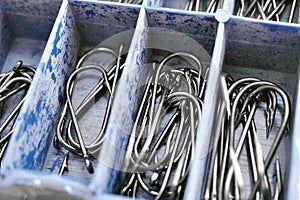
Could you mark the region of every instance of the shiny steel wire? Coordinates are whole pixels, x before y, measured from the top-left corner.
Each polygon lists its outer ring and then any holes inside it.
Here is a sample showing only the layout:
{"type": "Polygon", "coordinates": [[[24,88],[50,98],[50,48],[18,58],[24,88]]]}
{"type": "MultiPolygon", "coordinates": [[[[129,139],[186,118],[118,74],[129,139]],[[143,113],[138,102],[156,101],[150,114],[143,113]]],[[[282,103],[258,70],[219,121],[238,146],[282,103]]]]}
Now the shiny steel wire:
{"type": "Polygon", "coordinates": [[[290,23],[294,22],[297,18],[296,13],[295,15],[296,8],[298,3],[297,0],[255,0],[251,1],[247,0],[238,0],[240,1],[236,1],[235,15],[259,19],[277,21],[282,21],[290,23]],[[284,16],[287,12],[288,16],[284,16]]]}
{"type": "Polygon", "coordinates": [[[84,160],[85,165],[89,173],[93,173],[94,169],[91,160],[92,157],[98,153],[105,138],[105,131],[112,104],[113,99],[118,78],[119,78],[119,73],[123,68],[122,50],[123,46],[121,45],[117,53],[111,49],[104,47],[97,47],[84,54],[79,60],[75,69],[69,77],[67,81],[65,90],[66,94],[66,101],[63,108],[60,119],[57,126],[56,134],[53,141],[56,148],[60,148],[62,146],[68,150],[64,157],[63,162],[58,174],[62,174],[66,171],[68,171],[68,167],[69,151],[75,154],[81,156],[84,160]],[[109,94],[109,97],[102,125],[98,133],[90,144],[85,144],[83,134],[79,126],[77,117],[80,113],[84,113],[85,109],[91,101],[95,100],[95,96],[101,92],[105,91],[105,87],[109,94]],[[98,82],[84,98],[77,108],[75,109],[72,102],[74,85],[77,77],[80,74],[91,70],[98,71],[101,75],[98,82]],[[107,70],[103,67],[97,64],[83,64],[85,60],[94,55],[99,55],[100,57],[102,53],[108,53],[115,57],[116,61],[114,61],[112,65],[107,67],[107,70]],[[70,119],[66,118],[69,113],[70,119]]]}
{"type": "Polygon", "coordinates": [[[262,199],[278,199],[282,194],[282,175],[278,153],[278,148],[283,135],[287,133],[289,124],[290,108],[290,101],[288,95],[278,86],[273,83],[255,78],[244,78],[234,81],[231,77],[223,75],[222,79],[227,81],[222,81],[222,89],[225,91],[221,103],[217,128],[216,132],[220,135],[216,135],[212,144],[214,145],[208,166],[208,173],[203,197],[206,199],[262,199]],[[266,126],[265,131],[267,141],[271,133],[276,135],[274,140],[270,141],[271,145],[270,149],[264,153],[262,145],[259,138],[259,133],[262,131],[256,129],[257,125],[256,114],[257,109],[264,109],[266,126]],[[249,162],[249,169],[252,175],[251,183],[246,183],[242,173],[239,159],[243,146],[247,146],[247,154],[249,162]],[[271,164],[271,161],[276,159],[274,164],[276,180],[275,191],[271,192],[269,176],[267,174],[271,164]],[[274,121],[281,120],[280,126],[276,134],[274,131],[274,121]],[[251,185],[251,191],[250,196],[246,196],[245,184],[251,185]],[[235,137],[239,137],[236,146],[234,143],[235,137]],[[277,120],[278,116],[283,117],[277,120]],[[282,105],[282,109],[278,108],[282,105]],[[238,129],[242,126],[242,130],[238,129]],[[266,106],[261,107],[262,104],[266,106]]]}
{"type": "Polygon", "coordinates": [[[209,0],[211,1],[205,0],[187,0],[185,5],[184,10],[189,11],[195,11],[199,12],[200,11],[204,12],[215,13],[217,10],[222,8],[223,6],[224,0],[209,0]]]}
{"type": "Polygon", "coordinates": [[[35,69],[31,66],[23,65],[23,61],[18,61],[13,68],[9,71],[5,73],[0,74],[0,101],[1,117],[6,117],[2,122],[0,129],[0,137],[1,135],[0,143],[0,160],[2,160],[4,154],[9,142],[9,140],[14,131],[15,126],[17,117],[22,106],[24,102],[30,85],[32,81],[33,77],[35,73],[35,69]],[[20,101],[16,105],[12,105],[7,102],[12,102],[12,97],[20,101]],[[6,113],[8,109],[11,110],[10,113],[6,113]],[[7,108],[7,105],[15,107],[7,108]]]}
{"type": "Polygon", "coordinates": [[[169,55],[162,59],[160,63],[153,63],[153,67],[154,71],[147,81],[141,102],[133,125],[131,134],[127,148],[124,165],[124,170],[128,172],[127,177],[121,189],[120,193],[127,196],[138,197],[140,192],[144,192],[156,199],[160,199],[166,197],[180,198],[182,195],[184,184],[190,168],[195,153],[194,146],[194,142],[201,117],[202,104],[206,82],[204,77],[207,77],[208,67],[203,74],[204,68],[200,60],[191,54],[183,52],[178,52],[169,55]],[[173,68],[166,64],[176,58],[184,59],[189,59],[196,63],[196,69],[188,65],[182,68],[173,68]]]}

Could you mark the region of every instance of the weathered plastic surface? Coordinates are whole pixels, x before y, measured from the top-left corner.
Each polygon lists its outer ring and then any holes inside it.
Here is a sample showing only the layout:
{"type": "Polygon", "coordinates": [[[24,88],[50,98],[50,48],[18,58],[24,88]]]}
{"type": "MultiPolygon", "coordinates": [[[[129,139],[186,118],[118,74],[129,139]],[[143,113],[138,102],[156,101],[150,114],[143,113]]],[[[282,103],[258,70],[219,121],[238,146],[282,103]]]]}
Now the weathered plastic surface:
{"type": "Polygon", "coordinates": [[[167,42],[160,39],[159,35],[152,34],[150,29],[162,29],[171,31],[180,38],[184,34],[203,47],[211,58],[210,63],[211,67],[206,89],[203,112],[195,147],[197,153],[187,180],[185,199],[199,199],[202,192],[206,169],[207,156],[210,150],[209,141],[214,130],[215,117],[214,113],[220,101],[219,90],[220,73],[224,72],[231,73],[234,77],[255,76],[273,81],[287,90],[292,102],[292,127],[290,137],[285,138],[286,147],[281,151],[288,155],[284,164],[285,174],[285,193],[287,199],[299,199],[297,189],[300,185],[298,166],[300,160],[298,126],[297,121],[299,113],[299,75],[298,70],[299,60],[300,26],[296,24],[269,22],[232,16],[232,1],[225,1],[224,9],[212,14],[201,12],[187,12],[180,10],[185,1],[157,0],[145,0],[142,6],[122,4],[113,2],[90,0],[33,0],[29,1],[15,0],[1,0],[0,25],[1,30],[0,39],[0,55],[1,73],[9,70],[17,60],[22,60],[27,64],[37,66],[37,72],[19,116],[15,133],[13,135],[1,166],[2,175],[0,193],[16,199],[28,197],[36,200],[40,197],[53,199],[53,193],[57,199],[121,199],[126,197],[112,194],[118,180],[128,137],[132,124],[132,117],[136,111],[141,95],[136,89],[143,83],[143,78],[146,70],[145,61],[147,57],[145,49],[157,43],[162,45],[167,42]],[[63,91],[67,77],[73,70],[79,57],[85,52],[111,37],[128,30],[129,43],[125,46],[129,49],[124,70],[119,83],[107,129],[107,139],[99,156],[95,174],[88,174],[80,157],[72,156],[69,161],[74,165],[66,176],[58,176],[57,173],[63,158],[64,151],[56,149],[51,145],[64,99],[63,91]]]}

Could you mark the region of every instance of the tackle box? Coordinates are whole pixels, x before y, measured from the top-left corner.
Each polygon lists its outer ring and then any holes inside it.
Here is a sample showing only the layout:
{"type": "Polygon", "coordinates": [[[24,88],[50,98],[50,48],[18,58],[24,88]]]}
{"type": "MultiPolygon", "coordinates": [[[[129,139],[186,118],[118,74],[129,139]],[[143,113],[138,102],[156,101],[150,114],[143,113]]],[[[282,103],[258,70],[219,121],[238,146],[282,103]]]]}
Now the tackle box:
{"type": "MultiPolygon", "coordinates": [[[[130,130],[133,124],[133,116],[137,111],[142,94],[139,88],[143,84],[147,68],[146,61],[155,57],[146,50],[153,47],[171,51],[185,51],[200,57],[206,66],[210,66],[201,119],[195,143],[195,157],[188,175],[184,199],[200,199],[207,167],[207,160],[210,150],[210,142],[215,130],[219,105],[222,100],[220,81],[223,72],[231,75],[235,78],[253,76],[274,82],[286,90],[291,100],[291,133],[283,138],[284,148],[280,153],[284,177],[284,189],[285,199],[299,199],[300,175],[298,168],[300,161],[298,134],[299,126],[296,119],[300,118],[299,58],[300,42],[299,7],[297,5],[293,23],[267,21],[235,16],[235,0],[225,0],[222,7],[214,13],[187,11],[183,10],[187,0],[145,0],[139,5],[106,1],[83,0],[1,0],[0,9],[1,44],[0,55],[1,72],[8,72],[19,59],[25,64],[35,66],[37,70],[17,120],[15,130],[10,140],[1,165],[0,199],[132,199],[114,193],[115,189],[121,179],[119,170],[122,164],[130,130]],[[66,151],[54,149],[53,140],[65,99],[64,91],[67,78],[75,68],[77,61],[86,51],[100,44],[112,45],[116,50],[121,43],[126,52],[126,63],[116,90],[115,98],[107,126],[106,139],[95,162],[95,172],[91,175],[86,171],[83,160],[79,157],[70,155],[69,164],[69,173],[59,177],[58,172],[66,151]]],[[[82,132],[87,133],[86,140],[92,139],[93,131],[103,119],[103,114],[95,112],[96,117],[91,117],[84,121],[82,132]]],[[[85,82],[87,87],[94,83],[85,82]]],[[[108,63],[109,59],[102,62],[108,63]]],[[[80,94],[81,88],[77,88],[80,94]]]]}

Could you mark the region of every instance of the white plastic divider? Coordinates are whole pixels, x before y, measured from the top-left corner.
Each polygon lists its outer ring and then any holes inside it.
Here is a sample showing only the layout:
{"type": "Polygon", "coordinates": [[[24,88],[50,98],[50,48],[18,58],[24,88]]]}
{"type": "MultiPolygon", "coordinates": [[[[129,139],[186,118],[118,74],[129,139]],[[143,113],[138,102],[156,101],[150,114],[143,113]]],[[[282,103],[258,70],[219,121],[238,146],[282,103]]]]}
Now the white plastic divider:
{"type": "MultiPolygon", "coordinates": [[[[11,195],[16,193],[12,185],[16,184],[23,185],[34,184],[38,185],[43,184],[47,184],[49,178],[53,184],[61,184],[62,187],[70,187],[69,183],[66,186],[60,178],[52,180],[51,176],[47,176],[40,174],[40,176],[32,171],[24,171],[27,170],[41,170],[44,160],[46,156],[47,148],[50,144],[49,135],[58,112],[59,112],[59,92],[60,94],[65,80],[53,78],[62,75],[66,75],[71,68],[70,66],[74,65],[76,57],[76,53],[72,56],[67,53],[64,55],[60,55],[60,51],[75,50],[78,44],[74,37],[70,37],[75,31],[75,21],[69,10],[68,2],[64,1],[62,5],[53,29],[51,33],[40,63],[37,69],[36,75],[28,92],[28,97],[25,101],[18,118],[15,131],[11,138],[7,151],[3,160],[1,172],[3,178],[2,183],[10,187],[2,189],[11,191],[11,195]],[[51,96],[57,96],[57,98],[48,98],[51,96]],[[68,40],[71,45],[66,45],[68,40]],[[58,66],[57,68],[53,66],[58,66]]],[[[80,189],[76,192],[80,193],[80,189]]]]}
{"type": "MultiPolygon", "coordinates": [[[[210,91],[209,86],[213,86],[212,93],[205,96],[207,99],[204,109],[208,112],[203,111],[204,115],[210,112],[217,113],[215,117],[209,114],[202,117],[206,120],[202,120],[200,126],[200,134],[202,129],[213,139],[215,135],[217,126],[217,118],[221,113],[218,112],[223,100],[222,99],[220,84],[220,74],[224,72],[234,76],[236,78],[248,76],[257,77],[274,82],[284,88],[287,92],[290,98],[294,101],[292,97],[297,91],[292,90],[297,86],[295,81],[299,75],[295,75],[298,69],[299,57],[299,26],[295,24],[269,22],[253,19],[236,17],[229,15],[233,9],[233,3],[225,1],[223,10],[217,11],[216,18],[220,23],[212,60],[212,64],[217,60],[217,65],[212,66],[209,79],[207,92],[210,91]],[[232,66],[242,66],[236,68],[232,66]]],[[[209,171],[207,160],[204,154],[200,151],[190,172],[190,176],[186,190],[185,199],[200,199],[204,198],[205,192],[205,183],[206,177],[209,171]]],[[[290,152],[288,138],[284,138],[279,150],[282,161],[282,165],[285,181],[289,186],[285,185],[285,197],[288,199],[297,199],[298,194],[293,191],[294,186],[300,185],[297,176],[293,176],[296,172],[295,162],[297,163],[296,153],[293,153],[292,165],[289,158],[290,152]],[[292,171],[289,171],[289,165],[292,171]],[[291,184],[293,189],[290,188],[291,184]]],[[[204,141],[199,140],[195,149],[204,149],[208,155],[215,144],[212,139],[209,150],[205,148],[204,141]]],[[[297,137],[295,132],[297,124],[293,123],[294,127],[290,133],[295,139],[297,137]]],[[[296,152],[297,144],[297,140],[293,139],[292,145],[294,152],[296,152]]],[[[263,148],[267,149],[270,143],[265,142],[263,148]]],[[[291,120],[295,121],[297,114],[291,120]]],[[[291,109],[298,108],[294,105],[291,109]]]]}
{"type": "MultiPolygon", "coordinates": [[[[16,129],[12,137],[2,164],[1,173],[3,178],[0,183],[6,186],[2,190],[11,189],[13,195],[15,191],[14,184],[21,185],[18,189],[26,187],[42,186],[57,187],[72,194],[78,195],[82,198],[89,198],[92,194],[87,186],[91,175],[86,172],[85,168],[76,166],[83,164],[81,158],[77,156],[71,157],[69,162],[75,162],[75,169],[65,176],[58,176],[57,173],[63,159],[63,151],[54,148],[52,142],[64,100],[64,96],[65,84],[68,76],[73,70],[80,55],[89,49],[95,47],[108,38],[125,31],[130,31],[126,38],[130,44],[132,33],[135,27],[139,11],[139,6],[124,5],[118,6],[108,2],[64,0],[62,4],[48,41],[37,69],[36,76],[28,93],[28,97],[25,102],[20,112],[17,122],[16,129]]],[[[124,41],[124,49],[128,48],[128,44],[124,41]]],[[[68,198],[66,193],[64,198],[68,198]]]]}
{"type": "MultiPolygon", "coordinates": [[[[108,125],[107,132],[107,136],[99,157],[99,161],[96,173],[90,185],[91,190],[99,196],[106,194],[116,193],[124,182],[124,173],[122,169],[124,158],[133,123],[138,109],[140,100],[143,94],[141,90],[145,84],[146,78],[152,73],[148,61],[157,59],[151,49],[157,49],[170,52],[181,51],[191,53],[200,59],[203,63],[205,68],[211,64],[210,56],[214,47],[216,34],[217,22],[212,14],[207,16],[201,13],[190,13],[178,12],[174,10],[165,10],[161,11],[159,8],[155,8],[148,6],[142,6],[135,32],[126,62],[124,71],[120,80],[108,125]],[[185,21],[191,23],[179,23],[185,21]]],[[[202,73],[205,73],[204,68],[202,73]]]]}
{"type": "Polygon", "coordinates": [[[135,31],[125,64],[124,70],[120,78],[112,108],[106,132],[106,138],[99,156],[99,161],[97,170],[91,182],[90,187],[92,191],[98,195],[105,193],[112,193],[116,188],[118,180],[123,180],[120,175],[128,141],[130,136],[131,128],[133,118],[136,114],[137,106],[140,98],[137,96],[140,94],[139,89],[142,80],[140,79],[145,60],[147,37],[147,29],[148,25],[146,20],[144,7],[142,5],[140,12],[135,31]]]}
{"type": "Polygon", "coordinates": [[[58,79],[55,77],[66,75],[69,73],[75,63],[75,61],[78,53],[71,55],[69,53],[61,54],[62,51],[66,51],[66,49],[76,52],[78,44],[73,34],[75,33],[75,21],[68,5],[67,1],[64,1],[46,47],[37,70],[35,79],[33,81],[32,86],[28,93],[29,98],[27,98],[22,109],[21,110],[15,132],[12,136],[10,144],[3,162],[3,172],[16,169],[41,170],[46,154],[46,148],[50,145],[48,137],[52,129],[53,123],[59,111],[59,101],[62,96],[62,89],[65,79],[58,79]],[[58,96],[56,98],[52,98],[42,99],[46,94],[58,96]]]}
{"type": "Polygon", "coordinates": [[[231,14],[233,13],[235,5],[236,0],[224,0],[223,9],[226,10],[231,14]]]}
{"type": "Polygon", "coordinates": [[[219,22],[218,29],[210,69],[209,76],[208,76],[206,92],[204,100],[204,105],[202,113],[202,119],[200,123],[199,128],[196,139],[196,144],[195,146],[196,152],[193,164],[191,168],[188,180],[185,194],[184,199],[202,199],[203,186],[207,172],[207,163],[211,149],[211,141],[214,135],[213,129],[214,129],[215,117],[216,119],[215,113],[217,113],[218,107],[217,107],[220,96],[220,75],[222,67],[224,57],[225,53],[225,45],[227,39],[225,25],[226,21],[221,21],[223,22],[219,22]]]}
{"type": "MultiPolygon", "coordinates": [[[[215,111],[222,102],[220,83],[220,74],[224,72],[232,74],[235,78],[247,76],[255,76],[274,81],[287,90],[293,104],[291,137],[285,138],[285,143],[290,138],[291,148],[286,147],[281,153],[286,151],[285,170],[285,194],[287,199],[296,199],[300,196],[296,191],[300,184],[300,178],[297,168],[299,161],[299,138],[297,121],[299,112],[299,72],[300,25],[263,21],[231,16],[234,6],[233,1],[225,0],[224,7],[215,14],[200,12],[188,12],[176,9],[162,8],[167,1],[159,0],[144,0],[143,6],[124,4],[93,0],[62,0],[40,1],[2,0],[0,6],[1,49],[0,56],[1,72],[9,69],[16,59],[23,59],[28,64],[38,66],[36,75],[18,119],[16,130],[12,137],[1,167],[1,175],[0,192],[7,197],[24,197],[32,195],[41,195],[46,198],[83,199],[122,199],[126,197],[115,194],[124,178],[121,170],[132,124],[142,95],[141,88],[149,71],[146,66],[147,60],[153,56],[147,49],[153,47],[162,48],[168,42],[161,37],[166,30],[171,30],[179,35],[186,35],[202,46],[212,57],[210,68],[201,120],[196,141],[196,153],[188,179],[184,199],[202,199],[205,175],[208,171],[207,164],[216,125],[215,111]],[[129,31],[125,38],[132,41],[123,43],[129,48],[124,70],[119,82],[106,132],[107,138],[98,159],[98,164],[94,175],[88,174],[80,157],[72,156],[69,161],[74,165],[69,174],[61,177],[56,174],[63,159],[64,151],[58,151],[51,145],[64,99],[63,93],[67,77],[73,71],[79,57],[86,51],[104,42],[107,38],[129,31]],[[59,7],[60,11],[50,34],[51,29],[59,7]]],[[[171,45],[171,51],[179,49],[175,42],[171,45]]],[[[182,45],[182,51],[189,51],[189,46],[182,45]]],[[[116,48],[121,40],[116,40],[116,48]]],[[[181,4],[187,1],[177,1],[181,4]]]]}
{"type": "Polygon", "coordinates": [[[300,198],[300,193],[298,192],[297,192],[300,185],[299,167],[297,166],[300,166],[300,146],[299,142],[300,142],[299,138],[300,136],[299,131],[300,129],[298,120],[300,117],[300,73],[299,75],[300,69],[300,64],[298,64],[297,80],[296,85],[297,83],[297,88],[295,89],[294,98],[294,102],[292,112],[291,133],[290,141],[289,146],[290,144],[290,155],[288,158],[288,165],[287,167],[288,173],[286,177],[286,184],[284,185],[284,189],[286,192],[284,198],[289,200],[298,199],[300,198]]]}

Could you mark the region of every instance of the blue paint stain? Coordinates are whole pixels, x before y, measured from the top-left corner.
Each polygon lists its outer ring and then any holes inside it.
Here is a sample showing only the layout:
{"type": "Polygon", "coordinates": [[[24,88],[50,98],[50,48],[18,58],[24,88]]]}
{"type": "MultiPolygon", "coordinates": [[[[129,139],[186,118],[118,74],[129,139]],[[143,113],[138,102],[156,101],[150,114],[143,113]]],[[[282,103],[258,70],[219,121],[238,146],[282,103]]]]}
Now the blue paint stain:
{"type": "Polygon", "coordinates": [[[34,165],[34,160],[35,162],[34,156],[36,151],[35,150],[34,148],[32,151],[31,149],[26,157],[26,162],[23,167],[26,169],[33,169],[34,165]]]}
{"type": "Polygon", "coordinates": [[[49,168],[50,172],[53,172],[56,167],[60,167],[62,161],[61,158],[60,160],[58,156],[54,161],[51,167],[49,168]]]}
{"type": "Polygon", "coordinates": [[[51,74],[51,79],[52,79],[55,84],[56,82],[56,77],[54,73],[51,74]]]}
{"type": "Polygon", "coordinates": [[[62,22],[60,22],[57,29],[56,34],[54,41],[54,45],[52,51],[52,53],[51,54],[55,56],[55,57],[61,53],[61,49],[59,48],[58,47],[58,43],[60,40],[60,32],[62,28],[62,22]]]}
{"type": "Polygon", "coordinates": [[[281,31],[279,30],[283,28],[277,25],[271,25],[270,24],[269,29],[271,32],[274,32],[281,31]]]}
{"type": "Polygon", "coordinates": [[[101,13],[98,14],[98,15],[103,18],[106,18],[106,15],[101,13]]]}
{"type": "Polygon", "coordinates": [[[43,163],[45,156],[44,157],[45,143],[43,139],[38,143],[38,145],[36,149],[36,153],[38,153],[38,156],[36,158],[35,163],[41,165],[39,164],[43,163]]]}
{"type": "Polygon", "coordinates": [[[87,10],[86,13],[87,16],[92,15],[90,16],[95,16],[97,14],[92,10],[87,10]]]}
{"type": "Polygon", "coordinates": [[[189,23],[194,21],[193,18],[189,18],[189,19],[184,20],[184,23],[189,23]]]}
{"type": "Polygon", "coordinates": [[[26,123],[23,123],[23,126],[21,131],[18,132],[21,134],[17,134],[16,139],[16,140],[20,140],[20,139],[24,134],[28,128],[28,126],[33,125],[37,123],[37,119],[36,112],[30,111],[26,111],[26,113],[21,117],[24,119],[26,119],[26,123]]]}
{"type": "Polygon", "coordinates": [[[63,60],[64,64],[67,64],[68,62],[68,56],[69,58],[68,52],[65,52],[63,56],[63,60]]]}
{"type": "Polygon", "coordinates": [[[52,61],[51,57],[50,57],[47,63],[47,70],[48,68],[51,73],[53,68],[52,65],[52,61]]]}
{"type": "Polygon", "coordinates": [[[58,102],[62,102],[63,100],[63,96],[62,87],[59,87],[58,94],[58,102]]]}
{"type": "Polygon", "coordinates": [[[166,21],[172,21],[176,19],[176,17],[171,15],[166,15],[166,21]]]}
{"type": "Polygon", "coordinates": [[[36,105],[36,109],[37,113],[41,112],[42,99],[39,99],[36,105]]]}
{"type": "MultiPolygon", "coordinates": [[[[62,68],[61,71],[62,75],[66,75],[66,72],[64,68],[62,68]]],[[[67,63],[68,62],[64,63],[67,64],[67,63]]]]}

